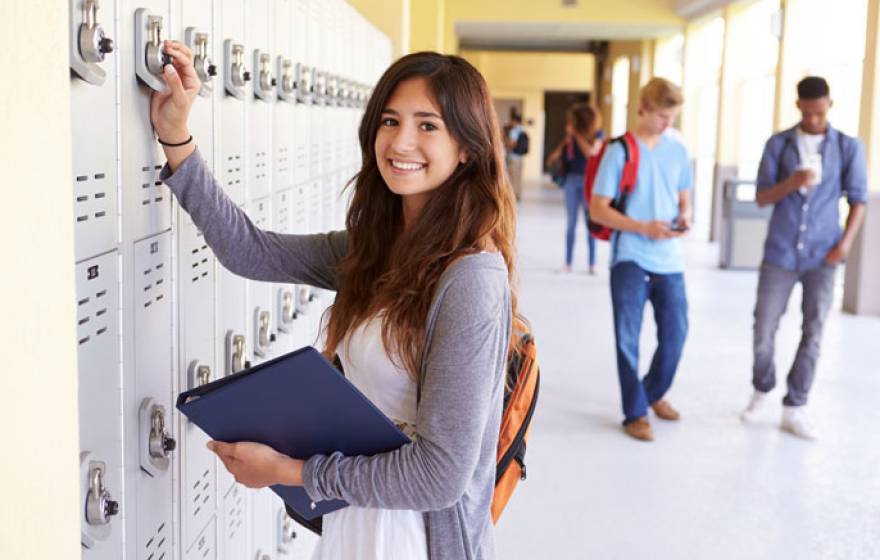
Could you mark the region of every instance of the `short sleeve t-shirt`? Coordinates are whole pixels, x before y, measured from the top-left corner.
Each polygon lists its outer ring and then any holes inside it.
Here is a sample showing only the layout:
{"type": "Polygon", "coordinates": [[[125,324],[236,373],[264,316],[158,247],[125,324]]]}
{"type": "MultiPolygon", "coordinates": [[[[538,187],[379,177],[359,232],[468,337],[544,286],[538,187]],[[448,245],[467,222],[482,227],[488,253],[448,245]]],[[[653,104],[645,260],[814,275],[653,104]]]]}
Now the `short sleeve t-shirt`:
{"type": "MultiPolygon", "coordinates": [[[[679,217],[679,193],[692,187],[693,180],[690,161],[686,148],[678,141],[667,135],[662,135],[657,145],[652,149],[638,139],[639,161],[636,185],[627,202],[626,214],[631,218],[642,221],[663,221],[671,223],[679,217]]],[[[619,262],[632,261],[647,271],[658,274],[670,274],[684,271],[679,239],[654,240],[636,233],[626,232],[615,232],[612,242],[611,266],[619,262]]],[[[598,169],[594,185],[594,194],[611,198],[617,198],[625,155],[624,150],[620,143],[613,143],[606,150],[598,169]]]]}

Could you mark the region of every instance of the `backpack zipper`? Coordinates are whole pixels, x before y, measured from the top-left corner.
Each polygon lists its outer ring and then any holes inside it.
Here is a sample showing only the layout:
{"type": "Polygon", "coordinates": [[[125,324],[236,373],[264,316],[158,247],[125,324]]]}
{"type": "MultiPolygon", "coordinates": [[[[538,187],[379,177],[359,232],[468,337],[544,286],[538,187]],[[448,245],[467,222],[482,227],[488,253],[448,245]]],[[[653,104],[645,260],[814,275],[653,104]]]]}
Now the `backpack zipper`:
{"type": "MultiPolygon", "coordinates": [[[[512,443],[520,442],[520,445],[511,445],[508,450],[502,458],[496,470],[496,484],[507,467],[509,463],[515,456],[515,454],[522,445],[525,432],[529,425],[537,403],[539,393],[540,377],[539,378],[540,368],[535,372],[538,377],[536,383],[535,392],[525,419],[512,443]]],[[[522,480],[525,476],[525,471],[524,456],[518,460],[523,471],[522,480]]]]}

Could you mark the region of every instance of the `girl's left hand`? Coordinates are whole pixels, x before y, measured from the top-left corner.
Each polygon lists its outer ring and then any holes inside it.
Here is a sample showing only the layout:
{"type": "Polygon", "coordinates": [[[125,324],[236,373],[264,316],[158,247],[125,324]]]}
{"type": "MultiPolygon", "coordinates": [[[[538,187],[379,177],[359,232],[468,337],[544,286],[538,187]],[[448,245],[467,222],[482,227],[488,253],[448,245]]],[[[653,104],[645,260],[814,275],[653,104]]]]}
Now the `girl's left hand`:
{"type": "Polygon", "coordinates": [[[295,459],[278,452],[268,445],[254,442],[246,442],[228,443],[216,441],[212,441],[207,444],[209,449],[216,453],[228,471],[235,479],[239,483],[249,488],[261,488],[277,484],[290,485],[302,485],[302,471],[303,461],[295,459]]]}

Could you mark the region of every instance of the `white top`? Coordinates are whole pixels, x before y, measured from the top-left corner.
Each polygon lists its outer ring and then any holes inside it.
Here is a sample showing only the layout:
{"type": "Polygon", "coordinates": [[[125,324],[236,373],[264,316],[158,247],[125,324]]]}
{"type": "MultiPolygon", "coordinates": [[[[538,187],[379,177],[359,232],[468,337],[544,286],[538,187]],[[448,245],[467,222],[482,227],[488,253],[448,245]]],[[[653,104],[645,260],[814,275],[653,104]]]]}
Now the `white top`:
{"type": "Polygon", "coordinates": [[[820,151],[820,147],[825,138],[826,134],[808,134],[799,127],[797,129],[797,144],[800,160],[800,167],[804,169],[810,169],[816,174],[816,180],[807,187],[800,187],[801,194],[806,195],[809,188],[816,185],[821,181],[822,173],[822,157],[820,151]]]}
{"type": "MultiPolygon", "coordinates": [[[[427,544],[423,513],[410,510],[390,510],[350,506],[323,516],[322,536],[311,560],[347,560],[353,558],[360,560],[427,560],[427,544]]],[[[394,365],[386,352],[382,341],[381,318],[373,318],[357,328],[344,339],[337,351],[346,376],[365,396],[411,438],[415,436],[416,410],[416,383],[408,373],[394,365]]]]}

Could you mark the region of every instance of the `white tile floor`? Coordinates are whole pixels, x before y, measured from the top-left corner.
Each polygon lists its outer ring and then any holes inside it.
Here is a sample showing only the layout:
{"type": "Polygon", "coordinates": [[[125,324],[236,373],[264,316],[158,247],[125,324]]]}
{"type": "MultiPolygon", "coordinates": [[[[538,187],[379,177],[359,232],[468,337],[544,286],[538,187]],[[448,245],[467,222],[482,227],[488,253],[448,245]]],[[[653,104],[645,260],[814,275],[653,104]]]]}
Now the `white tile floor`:
{"type": "MultiPolygon", "coordinates": [[[[668,398],[682,413],[681,423],[654,422],[656,441],[642,444],[625,436],[622,431],[608,284],[607,245],[600,246],[598,275],[586,275],[583,229],[577,233],[574,274],[557,274],[564,255],[564,217],[560,191],[530,191],[519,209],[520,309],[531,320],[538,341],[542,371],[542,390],[527,454],[528,480],[521,484],[496,529],[499,559],[798,559],[880,559],[880,371],[880,319],[842,314],[838,302],[828,321],[808,411],[821,436],[818,442],[800,441],[778,429],[784,378],[773,393],[773,409],[762,424],[745,427],[736,417],[750,395],[751,319],[757,273],[718,270],[714,245],[688,241],[686,278],[690,307],[690,333],[679,372],[668,398]]],[[[799,294],[794,293],[777,338],[777,369],[785,376],[800,336],[799,294]]],[[[647,311],[642,335],[642,374],[654,348],[653,318],[647,311]]]]}

